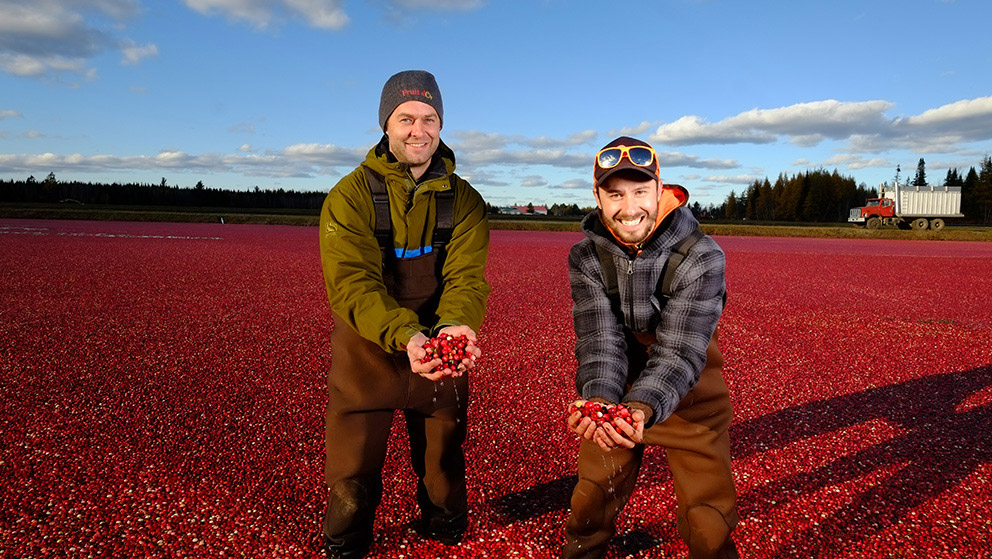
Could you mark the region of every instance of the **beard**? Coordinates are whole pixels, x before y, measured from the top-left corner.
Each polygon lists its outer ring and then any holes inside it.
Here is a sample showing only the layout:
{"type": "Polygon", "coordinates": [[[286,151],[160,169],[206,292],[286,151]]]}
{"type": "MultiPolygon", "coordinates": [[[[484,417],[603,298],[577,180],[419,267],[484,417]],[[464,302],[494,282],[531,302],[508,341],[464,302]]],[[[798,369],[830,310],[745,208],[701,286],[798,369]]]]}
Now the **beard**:
{"type": "Polygon", "coordinates": [[[602,217],[604,223],[613,233],[620,240],[625,243],[633,245],[637,245],[646,241],[653,231],[657,215],[657,208],[652,211],[646,211],[636,216],[622,216],[618,215],[608,216],[601,212],[602,217]],[[630,223],[639,218],[641,219],[635,224],[630,223]]]}

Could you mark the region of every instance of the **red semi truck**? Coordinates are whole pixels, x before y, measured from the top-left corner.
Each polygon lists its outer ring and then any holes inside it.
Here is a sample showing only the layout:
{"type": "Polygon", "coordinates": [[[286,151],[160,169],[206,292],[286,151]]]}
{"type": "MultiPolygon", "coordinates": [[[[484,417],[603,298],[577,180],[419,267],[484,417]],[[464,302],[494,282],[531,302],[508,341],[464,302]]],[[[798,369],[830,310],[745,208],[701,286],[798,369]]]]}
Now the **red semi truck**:
{"type": "Polygon", "coordinates": [[[883,185],[880,189],[880,197],[867,200],[865,207],[851,208],[848,221],[870,229],[875,229],[883,225],[895,225],[902,229],[931,230],[940,231],[945,225],[945,219],[964,217],[960,212],[961,200],[961,188],[941,186],[907,186],[896,183],[894,187],[883,185]]]}

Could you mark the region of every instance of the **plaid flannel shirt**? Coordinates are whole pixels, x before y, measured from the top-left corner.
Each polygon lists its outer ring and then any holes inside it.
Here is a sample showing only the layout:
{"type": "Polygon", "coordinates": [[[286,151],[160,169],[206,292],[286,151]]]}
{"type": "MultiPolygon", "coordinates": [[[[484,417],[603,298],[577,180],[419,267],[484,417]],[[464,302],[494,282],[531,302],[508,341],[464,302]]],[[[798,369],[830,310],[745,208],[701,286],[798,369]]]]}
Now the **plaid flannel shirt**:
{"type": "Polygon", "coordinates": [[[587,237],[572,247],[569,256],[569,272],[573,302],[573,319],[577,339],[575,352],[578,363],[575,386],[584,399],[600,398],[611,402],[642,403],[654,411],[647,426],[664,421],[697,383],[706,359],[706,350],[723,309],[725,254],[708,235],[693,246],[679,267],[671,287],[672,295],[666,302],[661,292],[662,273],[673,246],[699,225],[687,208],[679,208],[668,217],[638,254],[633,255],[616,242],[600,221],[597,210],[583,218],[581,229],[587,237]],[[628,364],[624,329],[639,332],[654,332],[658,342],[650,347],[647,367],[626,391],[628,364]],[[601,264],[594,243],[607,247],[616,265],[623,320],[613,312],[601,264]]]}

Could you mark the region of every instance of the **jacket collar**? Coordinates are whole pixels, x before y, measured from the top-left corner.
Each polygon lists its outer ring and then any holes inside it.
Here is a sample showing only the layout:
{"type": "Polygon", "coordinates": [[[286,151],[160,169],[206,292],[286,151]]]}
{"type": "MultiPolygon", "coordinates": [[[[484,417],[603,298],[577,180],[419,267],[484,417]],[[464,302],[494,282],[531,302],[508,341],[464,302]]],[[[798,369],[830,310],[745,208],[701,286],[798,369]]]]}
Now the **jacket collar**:
{"type": "MultiPolygon", "coordinates": [[[[368,153],[364,164],[384,176],[396,176],[404,180],[408,179],[412,180],[408,165],[399,162],[389,150],[388,138],[384,133],[378,144],[373,147],[368,153]]],[[[416,182],[419,184],[429,180],[446,177],[452,174],[455,168],[455,154],[440,138],[438,147],[427,170],[416,182]]]]}

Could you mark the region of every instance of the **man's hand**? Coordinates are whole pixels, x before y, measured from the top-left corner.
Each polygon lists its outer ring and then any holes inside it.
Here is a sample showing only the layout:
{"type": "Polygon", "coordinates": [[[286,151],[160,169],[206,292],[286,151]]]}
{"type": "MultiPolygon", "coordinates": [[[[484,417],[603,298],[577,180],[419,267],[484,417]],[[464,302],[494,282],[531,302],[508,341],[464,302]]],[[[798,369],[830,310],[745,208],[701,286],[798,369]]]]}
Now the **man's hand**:
{"type": "Polygon", "coordinates": [[[620,431],[616,430],[611,424],[607,423],[595,430],[593,439],[605,452],[609,452],[616,447],[632,448],[643,441],[643,435],[645,419],[643,411],[635,410],[631,413],[632,424],[620,419],[615,419],[620,431]]]}
{"type": "Polygon", "coordinates": [[[439,357],[422,364],[421,360],[427,355],[422,345],[428,341],[427,335],[418,332],[409,341],[406,348],[411,370],[429,380],[435,381],[447,375],[442,371],[435,373],[430,372],[443,362],[439,357]]]}
{"type": "Polygon", "coordinates": [[[566,423],[569,429],[583,438],[589,440],[593,440],[597,427],[595,423],[591,418],[582,416],[581,412],[575,411],[566,418],[566,423]]]}
{"type": "MultiPolygon", "coordinates": [[[[469,326],[464,325],[450,326],[442,328],[437,335],[449,335],[456,337],[464,335],[469,340],[465,350],[469,356],[461,360],[461,364],[465,370],[472,369],[475,365],[477,359],[481,357],[481,349],[476,345],[477,341],[477,335],[469,326]]],[[[462,370],[456,372],[457,374],[452,376],[460,376],[462,370]]]]}

